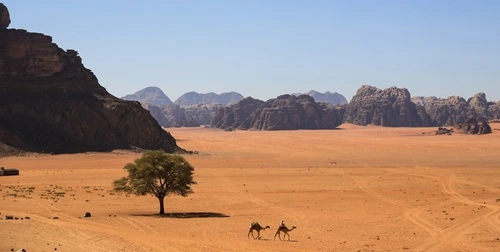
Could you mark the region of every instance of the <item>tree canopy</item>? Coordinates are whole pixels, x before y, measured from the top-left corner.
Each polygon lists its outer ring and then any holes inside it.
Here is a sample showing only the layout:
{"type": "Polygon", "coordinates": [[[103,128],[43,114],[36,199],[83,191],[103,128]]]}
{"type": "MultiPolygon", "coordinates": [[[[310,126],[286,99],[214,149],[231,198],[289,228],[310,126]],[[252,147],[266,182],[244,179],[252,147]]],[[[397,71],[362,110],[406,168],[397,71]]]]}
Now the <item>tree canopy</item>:
{"type": "Polygon", "coordinates": [[[132,163],[126,164],[124,168],[128,173],[128,176],[114,181],[113,186],[115,191],[138,195],[144,195],[151,194],[158,198],[160,203],[160,210],[159,214],[165,214],[164,207],[164,198],[169,195],[174,194],[186,196],[193,192],[191,186],[196,183],[193,179],[194,168],[182,156],[174,154],[168,154],[161,150],[145,152],[142,157],[137,159],[132,163]]]}

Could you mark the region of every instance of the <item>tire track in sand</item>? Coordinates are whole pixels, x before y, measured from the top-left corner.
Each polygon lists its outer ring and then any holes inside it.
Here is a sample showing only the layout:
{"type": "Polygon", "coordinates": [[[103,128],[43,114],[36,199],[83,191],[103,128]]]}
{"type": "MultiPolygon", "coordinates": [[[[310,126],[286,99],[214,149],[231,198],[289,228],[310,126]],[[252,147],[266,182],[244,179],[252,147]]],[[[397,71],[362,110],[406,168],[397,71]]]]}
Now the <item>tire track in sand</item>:
{"type": "Polygon", "coordinates": [[[441,182],[442,191],[459,202],[472,205],[481,206],[491,209],[492,210],[482,215],[468,220],[445,229],[443,233],[431,240],[424,243],[417,247],[417,251],[440,251],[444,247],[453,242],[457,239],[464,236],[466,234],[472,232],[475,227],[492,221],[498,223],[497,216],[500,209],[496,206],[491,206],[471,200],[460,194],[454,190],[452,181],[455,177],[455,173],[451,173],[450,175],[442,177],[440,182],[441,182]]]}
{"type": "Polygon", "coordinates": [[[406,205],[398,201],[392,199],[374,191],[361,181],[362,180],[351,175],[351,177],[356,183],[360,189],[376,198],[388,203],[401,207],[405,210],[404,215],[405,219],[409,220],[413,223],[427,232],[431,237],[435,237],[444,232],[443,230],[435,225],[420,217],[420,215],[428,206],[417,207],[409,209],[406,205]]]}

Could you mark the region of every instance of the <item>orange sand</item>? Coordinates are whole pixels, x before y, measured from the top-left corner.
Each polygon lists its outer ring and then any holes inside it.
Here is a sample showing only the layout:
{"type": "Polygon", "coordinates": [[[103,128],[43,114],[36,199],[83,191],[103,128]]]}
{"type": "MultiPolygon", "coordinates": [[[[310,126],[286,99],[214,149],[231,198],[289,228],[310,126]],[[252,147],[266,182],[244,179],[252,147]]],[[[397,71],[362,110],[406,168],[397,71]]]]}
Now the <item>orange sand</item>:
{"type": "Polygon", "coordinates": [[[226,131],[204,128],[184,128],[168,129],[178,141],[179,146],[200,154],[184,156],[195,168],[195,193],[185,197],[173,196],[165,199],[166,212],[187,218],[156,216],[159,206],[156,198],[150,196],[140,197],[114,194],[110,191],[112,181],[126,175],[122,167],[141,155],[124,151],[67,155],[34,155],[0,158],[0,166],[20,169],[21,176],[0,176],[0,252],[24,248],[28,251],[142,251],[500,251],[500,123],[494,123],[494,134],[478,136],[456,134],[435,136],[430,133],[436,128],[392,128],[343,125],[338,130],[256,131],[226,131]],[[298,227],[290,233],[291,241],[272,240],[280,219],[284,219],[286,224],[298,227]],[[261,232],[261,240],[247,239],[249,224],[255,220],[272,228],[261,232]],[[6,215],[16,216],[20,220],[5,220],[6,215]],[[84,212],[90,212],[93,217],[83,218],[84,212]]]}

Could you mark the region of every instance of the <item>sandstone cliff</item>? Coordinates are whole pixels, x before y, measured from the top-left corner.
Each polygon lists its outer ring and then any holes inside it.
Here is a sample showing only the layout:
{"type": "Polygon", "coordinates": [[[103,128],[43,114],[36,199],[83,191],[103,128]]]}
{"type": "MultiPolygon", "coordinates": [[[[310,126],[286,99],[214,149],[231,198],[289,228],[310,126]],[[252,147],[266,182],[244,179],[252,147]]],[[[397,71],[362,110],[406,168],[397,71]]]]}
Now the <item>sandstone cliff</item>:
{"type": "Polygon", "coordinates": [[[423,107],[431,119],[434,125],[447,126],[452,126],[463,123],[471,119],[482,121],[485,121],[499,118],[498,110],[494,103],[488,102],[484,93],[478,93],[467,100],[458,96],[451,96],[445,99],[433,97],[413,97],[412,100],[418,107],[423,107]]]}
{"type": "Polygon", "coordinates": [[[224,128],[260,130],[285,130],[308,129],[333,129],[342,123],[342,117],[343,111],[339,108],[326,103],[316,103],[312,97],[307,95],[293,96],[295,95],[283,95],[265,102],[248,97],[236,104],[219,108],[211,125],[217,128],[224,128]]]}
{"type": "Polygon", "coordinates": [[[410,92],[405,88],[399,88],[393,87],[383,90],[372,86],[364,85],[358,91],[346,107],[345,121],[351,123],[361,125],[366,125],[371,124],[375,125],[395,127],[402,126],[412,127],[421,126],[434,126],[427,123],[425,111],[417,109],[416,105],[411,100],[410,92]]]}
{"type": "MultiPolygon", "coordinates": [[[[171,153],[179,149],[174,138],[167,132],[163,130],[153,117],[137,102],[124,101],[111,95],[101,86],[92,72],[84,67],[81,59],[75,50],[65,51],[52,42],[52,37],[41,34],[12,29],[0,29],[0,120],[0,142],[4,145],[27,151],[59,153],[70,153],[90,151],[106,151],[136,147],[146,149],[163,149],[171,153]]],[[[0,18],[3,26],[5,18],[3,10],[0,18]]]]}

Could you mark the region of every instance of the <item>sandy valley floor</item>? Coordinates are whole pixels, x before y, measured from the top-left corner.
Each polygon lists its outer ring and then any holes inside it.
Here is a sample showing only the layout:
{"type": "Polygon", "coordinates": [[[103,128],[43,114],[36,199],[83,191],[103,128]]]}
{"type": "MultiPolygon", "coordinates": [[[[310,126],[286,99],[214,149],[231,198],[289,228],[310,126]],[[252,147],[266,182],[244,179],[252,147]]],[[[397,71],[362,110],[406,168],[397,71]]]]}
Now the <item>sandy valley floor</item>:
{"type": "Polygon", "coordinates": [[[343,125],[338,130],[296,131],[227,131],[205,128],[186,128],[168,129],[178,141],[179,146],[200,153],[184,156],[195,168],[195,193],[185,197],[166,197],[166,218],[156,215],[159,206],[156,198],[119,195],[110,191],[112,181],[126,175],[123,166],[141,155],[123,151],[66,155],[34,155],[0,158],[0,166],[20,169],[20,176],[0,176],[0,252],[24,248],[28,251],[302,251],[500,251],[500,123],[494,123],[494,134],[478,136],[456,134],[435,136],[430,133],[436,128],[392,128],[343,125]],[[280,219],[297,228],[289,233],[291,241],[273,240],[280,219]],[[255,220],[272,228],[261,232],[261,240],[247,237],[249,225],[255,220]],[[7,215],[20,218],[16,220],[6,220],[7,215]],[[85,212],[90,212],[93,217],[83,218],[85,212]]]}

